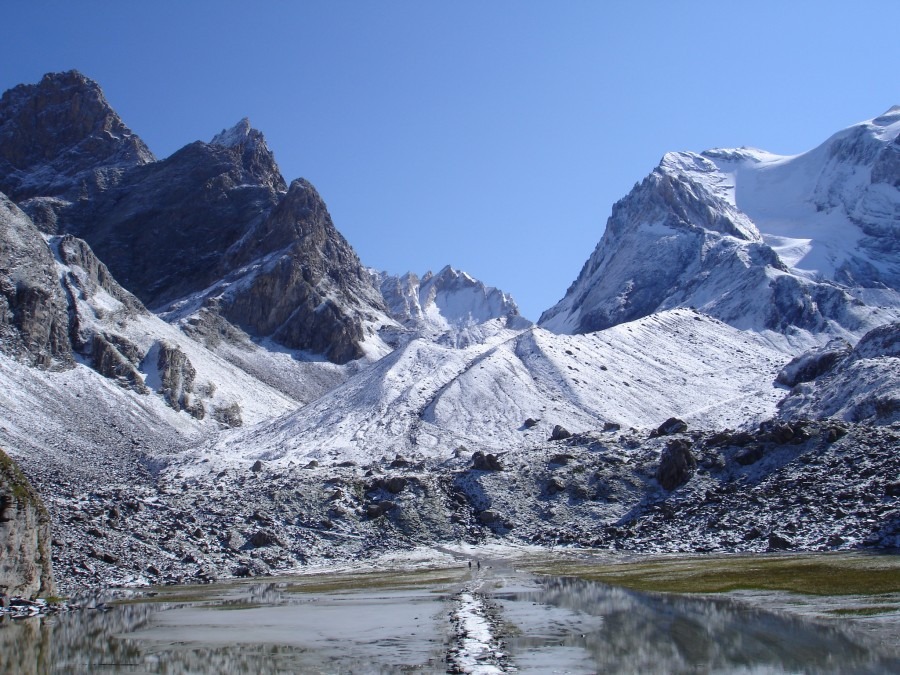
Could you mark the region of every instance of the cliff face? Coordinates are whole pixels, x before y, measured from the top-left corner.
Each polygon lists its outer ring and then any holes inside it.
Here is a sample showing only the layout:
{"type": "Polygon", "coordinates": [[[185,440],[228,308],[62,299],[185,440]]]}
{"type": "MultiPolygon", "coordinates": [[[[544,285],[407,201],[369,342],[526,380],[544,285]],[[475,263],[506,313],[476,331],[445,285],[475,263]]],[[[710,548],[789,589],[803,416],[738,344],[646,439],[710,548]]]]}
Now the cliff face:
{"type": "Polygon", "coordinates": [[[4,452],[0,449],[0,594],[24,596],[30,598],[56,595],[50,551],[50,518],[43,504],[18,467],[4,452]]]}
{"type": "Polygon", "coordinates": [[[29,364],[43,368],[67,367],[73,363],[71,347],[69,342],[67,304],[56,275],[53,257],[43,238],[25,214],[0,192],[0,350],[29,364]]]}

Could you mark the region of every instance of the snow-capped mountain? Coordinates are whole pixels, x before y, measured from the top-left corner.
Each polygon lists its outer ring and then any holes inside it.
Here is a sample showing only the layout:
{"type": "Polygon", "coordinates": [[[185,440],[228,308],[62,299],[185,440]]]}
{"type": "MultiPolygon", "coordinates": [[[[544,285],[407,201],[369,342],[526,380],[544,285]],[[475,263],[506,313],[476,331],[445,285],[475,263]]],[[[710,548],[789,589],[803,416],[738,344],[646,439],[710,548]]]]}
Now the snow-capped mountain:
{"type": "Polygon", "coordinates": [[[691,306],[740,328],[775,331],[797,339],[829,334],[855,338],[897,314],[900,264],[897,243],[900,232],[900,159],[900,109],[892,108],[887,114],[840,132],[815,149],[795,157],[781,157],[755,150],[714,150],[700,154],[685,152],[666,154],[658,167],[614,207],[602,239],[563,299],[540,317],[540,326],[562,333],[590,332],[678,306],[691,306]]]}
{"type": "Polygon", "coordinates": [[[498,318],[519,315],[518,308],[511,296],[494,287],[487,286],[464,272],[458,271],[447,265],[436,274],[429,271],[420,278],[412,272],[398,277],[387,273],[376,273],[379,287],[392,317],[406,327],[415,331],[436,334],[452,329],[460,329],[473,326],[498,318]]]}

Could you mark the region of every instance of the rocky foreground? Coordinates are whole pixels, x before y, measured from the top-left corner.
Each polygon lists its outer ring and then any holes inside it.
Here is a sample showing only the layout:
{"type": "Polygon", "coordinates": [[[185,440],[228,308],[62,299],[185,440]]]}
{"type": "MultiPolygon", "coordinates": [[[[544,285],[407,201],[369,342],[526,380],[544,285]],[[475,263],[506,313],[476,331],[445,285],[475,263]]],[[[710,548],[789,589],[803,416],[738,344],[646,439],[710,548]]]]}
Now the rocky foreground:
{"type": "Polygon", "coordinates": [[[104,481],[93,472],[69,473],[22,463],[46,501],[52,519],[54,568],[61,593],[70,594],[86,588],[120,584],[180,583],[263,575],[327,561],[363,559],[380,552],[452,542],[564,545],[639,552],[818,550],[900,546],[900,423],[878,427],[831,421],[769,422],[752,432],[692,432],[676,419],[649,433],[616,429],[565,437],[525,450],[494,456],[459,448],[454,459],[413,461],[401,457],[383,458],[370,464],[279,465],[258,461],[245,467],[221,469],[176,456],[165,466],[142,457],[139,448],[120,462],[103,466],[104,481]]]}

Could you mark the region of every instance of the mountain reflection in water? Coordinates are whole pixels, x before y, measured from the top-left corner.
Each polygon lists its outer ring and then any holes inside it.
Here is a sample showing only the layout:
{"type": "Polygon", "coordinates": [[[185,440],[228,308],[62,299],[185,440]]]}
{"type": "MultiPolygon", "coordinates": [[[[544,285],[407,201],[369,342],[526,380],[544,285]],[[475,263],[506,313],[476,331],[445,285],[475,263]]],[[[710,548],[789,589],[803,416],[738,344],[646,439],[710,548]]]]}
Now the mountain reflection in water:
{"type": "MultiPolygon", "coordinates": [[[[575,579],[520,577],[494,580],[494,590],[485,594],[495,608],[511,660],[518,672],[621,673],[870,673],[900,672],[897,654],[841,621],[820,622],[788,614],[765,611],[727,597],[697,597],[643,593],[575,579]]],[[[302,634],[291,644],[266,644],[246,621],[256,613],[241,610],[275,608],[289,619],[292,610],[307,620],[338,594],[311,595],[285,592],[281,584],[242,585],[239,597],[214,598],[207,605],[217,625],[226,625],[220,644],[197,640],[190,625],[183,626],[176,640],[134,639],[167,616],[185,615],[194,604],[139,603],[116,606],[105,612],[90,610],[23,620],[0,619],[0,673],[107,672],[147,673],[398,672],[404,637],[398,634],[397,660],[391,660],[393,646],[372,644],[342,633],[338,624],[331,644],[304,644],[302,634]],[[371,652],[370,660],[359,656],[371,652]]],[[[446,672],[441,653],[447,653],[451,633],[438,628],[428,636],[438,651],[414,664],[407,660],[402,668],[419,672],[446,672]]],[[[436,617],[445,617],[446,587],[425,586],[419,603],[436,617]]],[[[405,603],[410,590],[378,590],[378,598],[405,603]]],[[[354,606],[353,593],[341,593],[339,603],[349,611],[365,611],[365,605],[354,606]]]]}
{"type": "Polygon", "coordinates": [[[644,593],[577,579],[548,577],[541,584],[541,590],[523,593],[499,594],[498,598],[507,615],[516,616],[515,604],[526,603],[567,610],[588,630],[566,635],[561,641],[557,630],[543,635],[539,625],[521,626],[522,635],[509,639],[511,653],[527,663],[529,654],[557,646],[565,648],[577,647],[589,653],[587,661],[595,671],[607,673],[725,673],[739,672],[770,673],[873,673],[900,672],[900,662],[895,655],[882,653],[873,640],[836,622],[820,622],[789,614],[767,611],[728,597],[699,597],[674,594],[644,593]]]}

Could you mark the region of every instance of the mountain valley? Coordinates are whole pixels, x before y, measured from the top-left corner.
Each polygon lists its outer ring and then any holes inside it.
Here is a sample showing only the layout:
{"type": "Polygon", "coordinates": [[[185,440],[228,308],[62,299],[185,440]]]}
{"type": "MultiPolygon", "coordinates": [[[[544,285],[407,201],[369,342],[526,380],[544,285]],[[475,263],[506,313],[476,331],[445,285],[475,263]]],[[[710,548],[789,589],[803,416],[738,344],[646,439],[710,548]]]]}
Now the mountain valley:
{"type": "Polygon", "coordinates": [[[158,160],[108,105],[98,84],[73,70],[7,91],[0,103],[0,446],[20,467],[48,509],[56,583],[63,594],[106,585],[174,583],[263,575],[328,561],[361,559],[380,552],[461,542],[665,552],[900,548],[900,107],[838,133],[808,153],[788,158],[748,149],[672,153],[615,206],[597,247],[563,298],[535,323],[522,316],[511,296],[453,268],[399,276],[367,268],[335,226],[321,196],[306,179],[284,180],[264,137],[246,121],[158,160]]]}

